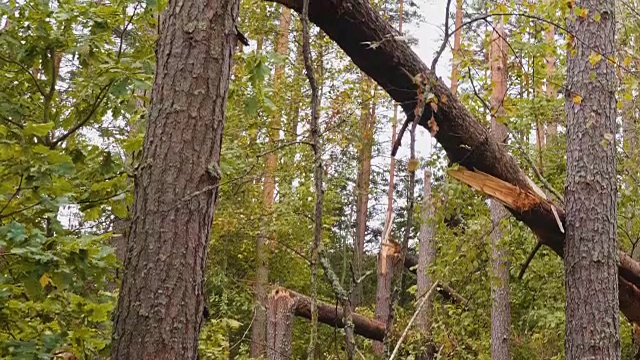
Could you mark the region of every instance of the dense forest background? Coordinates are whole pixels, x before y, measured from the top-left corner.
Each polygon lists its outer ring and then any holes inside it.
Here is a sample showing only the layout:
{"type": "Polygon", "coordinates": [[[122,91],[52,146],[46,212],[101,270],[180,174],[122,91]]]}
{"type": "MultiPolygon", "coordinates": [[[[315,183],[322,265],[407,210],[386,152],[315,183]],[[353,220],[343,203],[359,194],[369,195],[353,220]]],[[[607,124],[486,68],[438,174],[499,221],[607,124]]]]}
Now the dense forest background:
{"type": "MultiPolygon", "coordinates": [[[[317,132],[314,128],[311,88],[305,71],[301,16],[277,3],[241,0],[237,28],[249,41],[236,47],[228,92],[220,163],[211,167],[220,177],[204,281],[205,317],[198,345],[200,359],[243,359],[265,355],[269,346],[267,326],[277,316],[268,311],[278,291],[315,299],[330,309],[350,307],[352,314],[390,325],[383,344],[355,328],[355,358],[389,356],[401,339],[397,358],[488,359],[505,350],[507,359],[565,359],[565,274],[562,259],[546,246],[539,247],[537,236],[495,202],[446,173],[451,165],[443,148],[430,137],[439,130],[431,122],[424,128],[408,125],[397,156],[391,157],[393,145],[406,117],[401,108],[318,27],[310,27],[310,55],[319,99],[317,132]],[[322,171],[321,237],[317,243],[317,174],[322,171]],[[434,283],[437,291],[424,296],[434,283]]],[[[113,322],[133,208],[135,176],[147,165],[140,162],[156,66],[156,42],[166,1],[95,0],[17,1],[0,1],[0,357],[13,359],[106,358],[110,355],[113,322]]],[[[494,134],[545,196],[562,205],[567,167],[565,108],[567,54],[575,38],[564,25],[567,16],[592,17],[571,1],[521,1],[449,0],[438,40],[454,55],[441,74],[464,106],[494,134]]],[[[608,61],[616,63],[617,130],[601,141],[616,143],[617,175],[617,241],[620,249],[640,261],[640,230],[637,87],[639,66],[640,3],[635,0],[615,1],[615,56],[606,60],[596,52],[589,58],[593,65],[608,61]]],[[[296,311],[291,332],[291,358],[305,358],[311,341],[317,359],[342,359],[352,351],[344,327],[318,324],[316,335],[310,321],[296,311]]],[[[399,33],[388,38],[412,44],[433,36],[421,34],[425,8],[414,2],[372,0],[371,4],[399,33]]],[[[621,358],[631,360],[639,350],[632,324],[620,313],[621,358]]],[[[165,252],[188,251],[167,244],[165,252]]],[[[362,46],[381,46],[376,40],[362,46]]],[[[576,105],[583,98],[570,95],[576,105]]],[[[175,281],[169,276],[156,281],[175,281]]]]}

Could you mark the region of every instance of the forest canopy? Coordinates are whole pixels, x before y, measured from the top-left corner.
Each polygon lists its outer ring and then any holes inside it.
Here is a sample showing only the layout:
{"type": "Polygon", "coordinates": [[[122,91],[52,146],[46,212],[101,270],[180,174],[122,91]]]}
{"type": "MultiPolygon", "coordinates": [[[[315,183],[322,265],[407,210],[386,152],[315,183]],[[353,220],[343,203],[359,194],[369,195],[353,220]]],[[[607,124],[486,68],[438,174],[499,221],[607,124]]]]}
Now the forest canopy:
{"type": "Polygon", "coordinates": [[[519,1],[447,0],[437,28],[441,36],[427,59],[414,51],[436,27],[425,20],[426,3],[399,0],[149,1],[0,1],[0,357],[11,359],[199,359],[343,359],[575,359],[584,358],[631,359],[640,356],[640,233],[637,90],[640,19],[635,1],[519,1]]]}

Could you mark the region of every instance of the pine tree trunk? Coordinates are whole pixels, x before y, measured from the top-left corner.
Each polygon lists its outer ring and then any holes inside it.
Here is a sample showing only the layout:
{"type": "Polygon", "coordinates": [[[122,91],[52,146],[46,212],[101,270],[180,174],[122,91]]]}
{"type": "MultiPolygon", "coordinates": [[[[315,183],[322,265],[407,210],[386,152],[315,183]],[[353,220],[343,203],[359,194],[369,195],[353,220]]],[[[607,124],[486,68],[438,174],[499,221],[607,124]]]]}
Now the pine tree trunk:
{"type": "MultiPolygon", "coordinates": [[[[431,173],[429,169],[425,169],[424,176],[424,183],[423,204],[421,224],[419,236],[419,250],[417,272],[417,286],[416,299],[418,303],[431,287],[433,282],[427,272],[428,268],[432,265],[435,260],[436,253],[435,240],[435,229],[432,222],[433,212],[431,188],[431,173]]],[[[432,323],[431,319],[432,305],[433,301],[431,297],[427,299],[422,311],[418,315],[416,321],[416,325],[424,337],[425,341],[423,348],[423,353],[418,358],[425,360],[429,360],[433,359],[435,352],[435,347],[433,342],[431,329],[432,323]]]]}
{"type": "Polygon", "coordinates": [[[115,316],[111,359],[196,359],[198,336],[203,323],[205,263],[219,180],[219,161],[229,79],[236,38],[235,26],[238,12],[237,0],[201,1],[170,1],[164,12],[157,48],[157,67],[141,164],[136,175],[135,198],[122,284],[115,316]]]}
{"type": "MultiPolygon", "coordinates": [[[[373,141],[373,132],[375,121],[372,114],[372,107],[371,92],[371,81],[362,73],[360,126],[361,132],[360,147],[358,153],[359,160],[356,189],[356,230],[354,254],[354,265],[356,278],[360,277],[362,270],[364,254],[364,247],[367,221],[371,166],[371,161],[373,141]]],[[[351,304],[354,309],[360,304],[362,296],[362,284],[358,282],[352,292],[351,304]]]]}
{"type": "MultiPolygon", "coordinates": [[[[491,219],[493,230],[491,234],[491,254],[492,276],[491,287],[492,303],[491,350],[492,360],[510,360],[510,323],[509,284],[509,264],[505,248],[501,243],[503,232],[499,223],[509,214],[500,203],[495,200],[491,200],[490,205],[491,219]]],[[[494,27],[491,44],[490,55],[492,90],[490,101],[492,110],[491,131],[494,138],[499,144],[505,144],[508,136],[506,127],[502,122],[505,111],[503,105],[507,89],[506,84],[506,45],[503,20],[499,20],[494,27]]]]}
{"type": "MultiPolygon", "coordinates": [[[[555,62],[556,60],[552,50],[550,50],[545,58],[546,72],[546,95],[549,100],[556,100],[557,95],[556,85],[552,81],[555,71],[555,62]]],[[[556,119],[554,114],[549,121],[546,127],[546,137],[552,139],[556,137],[557,133],[558,119],[556,119]]],[[[555,35],[555,27],[550,24],[545,32],[545,40],[552,48],[556,46],[555,35]]]]}
{"type": "Polygon", "coordinates": [[[267,360],[287,360],[291,358],[292,346],[292,329],[293,325],[295,300],[291,297],[290,293],[281,289],[277,289],[269,296],[268,311],[267,348],[267,360]]]}
{"type": "MultiPolygon", "coordinates": [[[[263,221],[263,227],[257,237],[256,242],[256,280],[254,285],[255,299],[255,316],[252,327],[250,356],[256,358],[265,354],[267,316],[266,312],[267,302],[267,291],[269,272],[269,262],[270,246],[267,241],[273,237],[269,228],[272,221],[263,221]]],[[[278,160],[277,151],[271,151],[266,156],[264,179],[262,194],[265,216],[271,218],[274,210],[275,190],[275,176],[278,160]]],[[[288,51],[288,39],[291,16],[291,10],[283,7],[279,21],[279,28],[276,41],[276,52],[282,56],[286,56],[288,51]]],[[[272,147],[276,147],[278,143],[281,124],[281,112],[277,111],[272,114],[268,126],[269,141],[272,147]]],[[[280,64],[275,67],[274,76],[274,92],[277,94],[283,80],[284,70],[284,65],[280,64]]]]}
{"type": "Polygon", "coordinates": [[[463,12],[463,0],[457,0],[456,3],[455,28],[456,30],[454,34],[454,42],[452,56],[452,65],[451,86],[451,90],[452,94],[456,95],[458,86],[459,76],[459,72],[458,68],[461,55],[460,53],[461,41],[461,28],[462,24],[463,12]]]}
{"type": "Polygon", "coordinates": [[[588,14],[600,14],[599,22],[592,15],[583,19],[577,16],[567,22],[568,31],[576,36],[570,48],[567,64],[567,92],[565,106],[567,118],[567,175],[565,192],[567,208],[566,216],[565,269],[566,306],[566,335],[565,350],[567,359],[620,359],[620,343],[618,306],[619,298],[618,294],[616,195],[616,102],[615,93],[617,84],[614,67],[607,59],[615,56],[615,2],[611,0],[596,1],[580,0],[574,6],[588,10],[588,14]],[[598,54],[603,57],[596,62],[598,54]]]}

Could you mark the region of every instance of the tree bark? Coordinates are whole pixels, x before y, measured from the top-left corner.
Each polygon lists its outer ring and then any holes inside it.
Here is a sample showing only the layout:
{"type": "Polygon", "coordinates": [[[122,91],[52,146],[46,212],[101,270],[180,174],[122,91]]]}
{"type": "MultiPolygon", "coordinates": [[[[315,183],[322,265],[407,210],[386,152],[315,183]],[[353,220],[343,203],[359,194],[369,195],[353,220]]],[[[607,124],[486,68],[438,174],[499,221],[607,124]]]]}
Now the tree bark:
{"type": "MultiPolygon", "coordinates": [[[[500,223],[507,217],[508,213],[498,201],[491,199],[490,204],[491,221],[493,230],[491,234],[491,271],[492,275],[491,286],[492,307],[491,316],[491,354],[492,360],[510,360],[510,327],[509,278],[509,265],[507,253],[502,243],[503,231],[500,223]]],[[[505,116],[504,103],[507,90],[506,57],[506,44],[503,19],[499,18],[494,26],[490,48],[490,59],[492,90],[490,99],[491,111],[491,130],[494,140],[503,147],[506,143],[508,136],[507,128],[503,122],[505,116]]]]}
{"type": "MultiPolygon", "coordinates": [[[[435,239],[435,229],[432,223],[433,212],[431,188],[431,173],[429,169],[425,169],[424,176],[423,206],[422,213],[422,222],[419,235],[419,256],[417,268],[417,293],[416,291],[417,302],[431,288],[433,281],[427,273],[428,268],[434,264],[436,254],[435,239]]],[[[419,354],[419,358],[426,360],[433,359],[435,352],[435,347],[433,343],[431,328],[432,324],[431,317],[433,297],[427,299],[422,311],[418,315],[416,322],[416,326],[422,333],[425,339],[425,344],[423,353],[419,354]]]]}
{"type": "MultiPolygon", "coordinates": [[[[372,340],[383,341],[385,334],[385,327],[383,323],[369,318],[360,314],[352,313],[352,318],[354,326],[354,330],[355,334],[359,335],[372,340]]],[[[334,327],[345,328],[343,308],[331,304],[319,301],[317,302],[318,322],[334,327]]],[[[311,320],[311,298],[307,296],[297,293],[291,290],[283,289],[280,291],[287,291],[294,300],[294,311],[295,315],[311,320]]]]}
{"type": "MultiPolygon", "coordinates": [[[[268,243],[269,237],[274,240],[269,228],[272,221],[264,221],[256,240],[256,280],[254,284],[255,302],[255,316],[252,328],[250,356],[257,359],[265,353],[267,317],[266,311],[267,299],[267,287],[269,272],[269,261],[270,247],[268,243]]],[[[264,179],[262,194],[265,217],[273,216],[275,196],[275,176],[278,160],[278,155],[276,151],[271,151],[266,156],[264,179]]],[[[283,7],[280,15],[278,31],[276,38],[276,52],[282,56],[286,56],[288,52],[288,40],[291,16],[291,10],[283,7]]],[[[274,149],[278,144],[282,112],[278,110],[271,114],[268,125],[269,143],[274,149]]],[[[279,64],[274,67],[274,93],[278,94],[278,90],[282,85],[284,73],[284,64],[279,64]]]]}
{"type": "Polygon", "coordinates": [[[292,334],[295,300],[291,296],[289,292],[283,289],[279,288],[274,290],[269,297],[268,306],[267,348],[267,360],[287,360],[291,358],[292,346],[292,334]]]}
{"type": "MultiPolygon", "coordinates": [[[[432,92],[439,100],[436,120],[439,128],[435,136],[446,152],[451,163],[457,163],[468,169],[473,169],[479,177],[498,182],[510,191],[511,195],[530,198],[531,202],[525,207],[509,206],[508,210],[519,220],[526,224],[543,243],[559,255],[563,256],[565,235],[558,224],[565,225],[565,214],[563,208],[537,195],[524,173],[517,164],[515,158],[510,155],[491,138],[488,132],[451,93],[444,83],[435,76],[403,40],[384,38],[382,34],[398,34],[365,0],[311,0],[309,18],[344,50],[357,66],[378,83],[396,102],[400,103],[408,117],[412,115],[416,102],[415,98],[418,88],[412,76],[416,74],[424,74],[432,92]],[[379,45],[374,48],[365,44],[372,41],[379,45]]],[[[640,321],[640,265],[623,252],[617,251],[621,264],[619,269],[620,279],[620,309],[630,321],[640,321]]],[[[278,2],[299,12],[303,0],[278,0],[278,2]]],[[[423,127],[427,126],[426,111],[420,122],[423,127]]]]}
{"type": "MultiPolygon", "coordinates": [[[[555,61],[556,61],[553,50],[549,50],[545,58],[546,72],[546,95],[548,99],[554,101],[557,97],[557,92],[556,87],[552,80],[553,76],[555,73],[555,61]]],[[[553,115],[545,128],[546,132],[546,139],[552,139],[557,136],[558,119],[553,115]]],[[[549,25],[545,32],[545,39],[552,49],[556,43],[555,38],[555,27],[550,25],[549,25]]],[[[549,0],[550,2],[554,0],[549,0]]]]}
{"type": "MultiPolygon", "coordinates": [[[[371,92],[371,80],[364,74],[362,74],[360,127],[361,133],[360,146],[358,152],[358,159],[359,159],[356,190],[356,231],[354,253],[354,265],[356,278],[360,277],[362,269],[362,262],[364,255],[364,248],[366,229],[370,183],[372,148],[374,140],[373,136],[373,132],[375,125],[375,120],[372,114],[372,106],[375,106],[372,101],[371,92]]],[[[351,294],[351,304],[354,309],[360,304],[362,295],[362,283],[357,283],[351,294]]]]}
{"type": "Polygon", "coordinates": [[[452,56],[452,63],[451,86],[451,93],[455,95],[457,94],[458,83],[459,79],[459,72],[458,68],[461,55],[460,53],[461,43],[461,34],[462,30],[461,28],[463,16],[463,0],[456,0],[455,28],[453,49],[452,56]]]}
{"type": "MultiPolygon", "coordinates": [[[[375,315],[375,319],[383,324],[387,329],[391,329],[391,307],[394,273],[398,267],[400,260],[400,247],[396,244],[389,242],[388,239],[383,238],[380,251],[378,254],[377,265],[377,278],[378,280],[376,294],[375,315]]],[[[373,351],[376,356],[382,356],[384,352],[384,345],[383,340],[373,342],[373,351]]],[[[388,226],[392,226],[390,223],[388,226]]]]}
{"type": "Polygon", "coordinates": [[[157,48],[157,67],[141,164],[136,173],[135,199],[122,283],[115,317],[111,359],[196,359],[198,337],[203,322],[205,262],[220,175],[218,169],[229,79],[236,39],[237,0],[201,1],[178,1],[170,0],[164,12],[157,48]]]}
{"type": "Polygon", "coordinates": [[[607,60],[615,56],[615,2],[611,0],[599,1],[581,0],[576,2],[576,6],[586,9],[592,14],[600,14],[601,18],[597,21],[591,16],[584,18],[576,17],[567,21],[568,31],[576,37],[570,45],[567,67],[567,90],[565,108],[567,119],[567,176],[565,194],[567,209],[566,215],[565,272],[566,302],[566,332],[565,351],[568,359],[620,359],[620,344],[618,308],[617,228],[616,209],[616,102],[615,93],[617,84],[614,66],[607,60]],[[601,60],[593,61],[598,54],[602,56],[601,60]]]}

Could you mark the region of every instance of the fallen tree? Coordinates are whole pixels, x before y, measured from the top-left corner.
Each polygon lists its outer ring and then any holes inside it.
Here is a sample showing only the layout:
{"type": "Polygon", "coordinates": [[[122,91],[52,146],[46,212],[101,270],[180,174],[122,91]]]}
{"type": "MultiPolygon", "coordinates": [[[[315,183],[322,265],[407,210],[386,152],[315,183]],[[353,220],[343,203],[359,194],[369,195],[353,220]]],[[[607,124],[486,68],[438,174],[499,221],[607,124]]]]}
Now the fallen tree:
{"type": "MultiPolygon", "coordinates": [[[[448,87],[427,67],[393,28],[364,0],[309,0],[309,19],[322,29],[352,60],[359,68],[378,83],[403,109],[408,118],[412,119],[415,113],[419,95],[427,91],[434,95],[437,101],[434,117],[438,129],[429,125],[432,114],[426,106],[418,123],[430,129],[447,154],[451,163],[458,164],[472,172],[481,172],[485,175],[509,185],[502,188],[515,198],[528,201],[514,203],[508,208],[515,218],[523,222],[536,234],[540,241],[559,255],[563,257],[565,210],[540,195],[512,156],[503,149],[493,140],[488,131],[464,106],[450,91],[448,87]],[[419,74],[423,81],[416,81],[419,74]]],[[[640,322],[640,265],[620,250],[619,275],[620,309],[631,322],[640,322]]],[[[300,13],[302,6],[302,0],[274,0],[300,13]]]]}
{"type": "MultiPolygon", "coordinates": [[[[271,297],[279,299],[279,302],[285,302],[282,298],[286,298],[286,303],[289,303],[293,310],[293,314],[307,319],[311,319],[311,298],[288,289],[282,288],[277,288],[273,290],[271,297]]],[[[383,323],[369,318],[360,314],[352,313],[352,319],[354,326],[354,333],[369,339],[383,341],[385,336],[386,330],[383,323]]],[[[318,314],[318,322],[334,327],[341,328],[345,327],[343,307],[341,307],[319,301],[317,302],[318,314]]]]}

